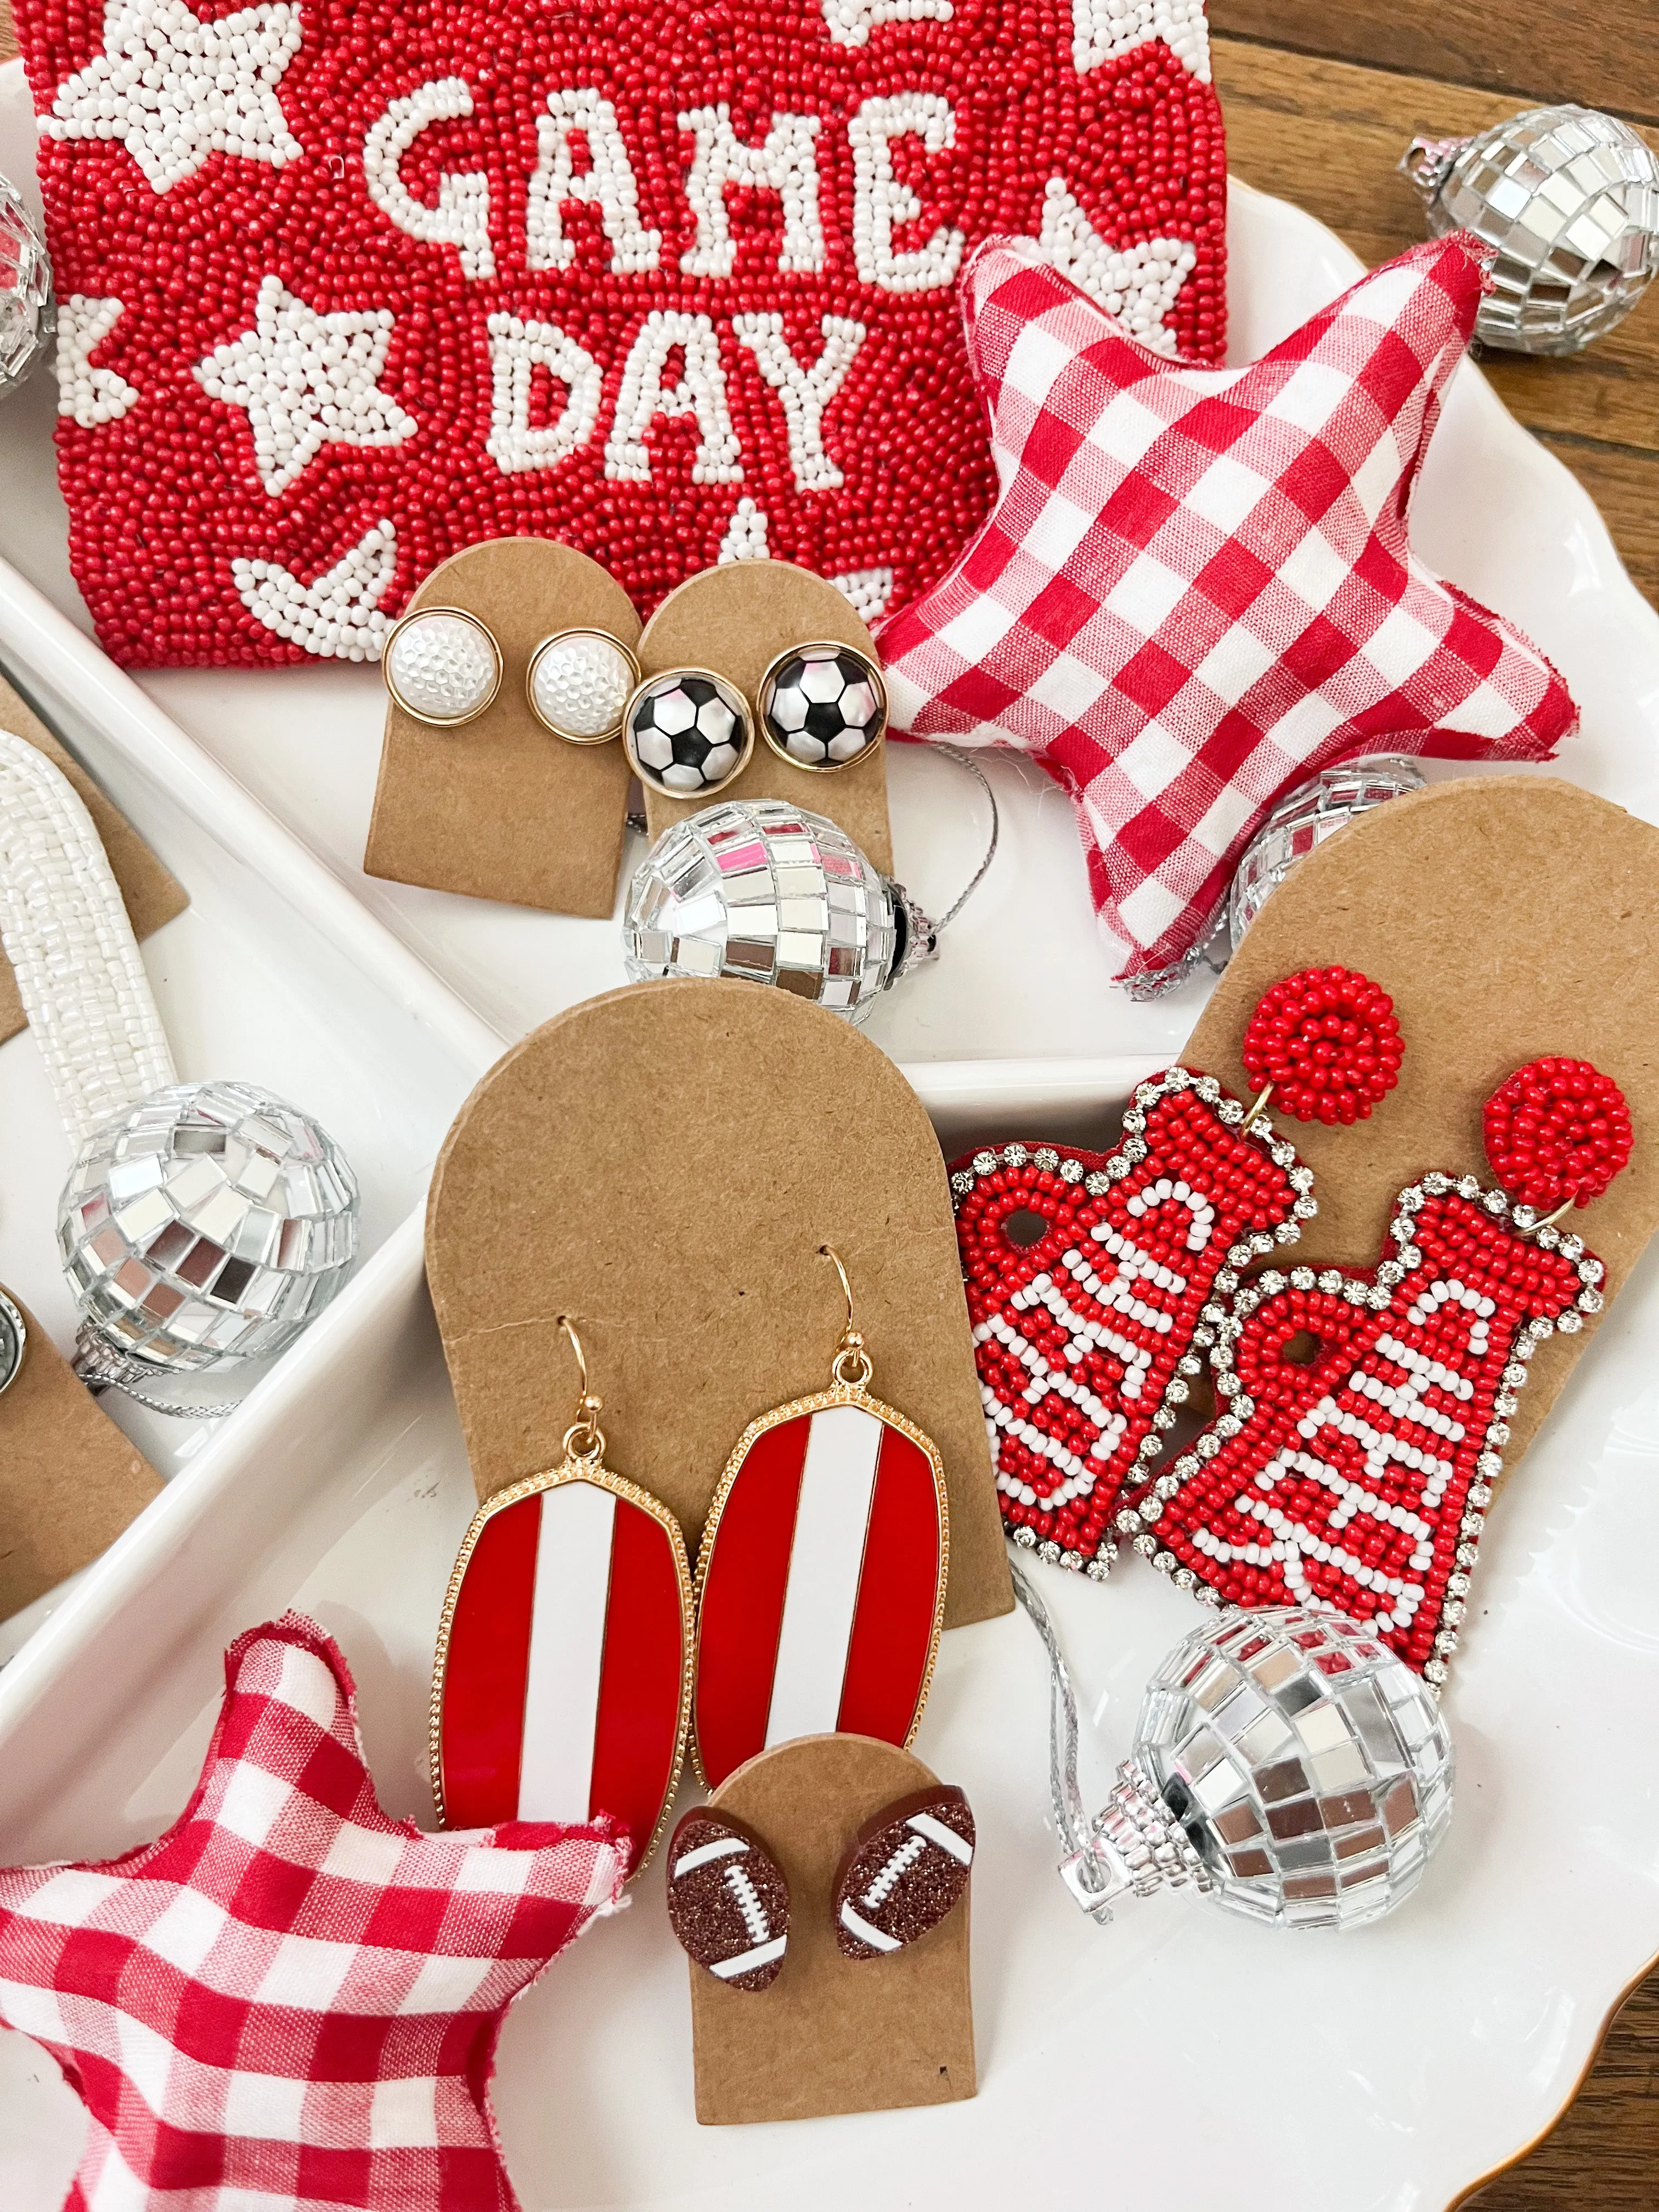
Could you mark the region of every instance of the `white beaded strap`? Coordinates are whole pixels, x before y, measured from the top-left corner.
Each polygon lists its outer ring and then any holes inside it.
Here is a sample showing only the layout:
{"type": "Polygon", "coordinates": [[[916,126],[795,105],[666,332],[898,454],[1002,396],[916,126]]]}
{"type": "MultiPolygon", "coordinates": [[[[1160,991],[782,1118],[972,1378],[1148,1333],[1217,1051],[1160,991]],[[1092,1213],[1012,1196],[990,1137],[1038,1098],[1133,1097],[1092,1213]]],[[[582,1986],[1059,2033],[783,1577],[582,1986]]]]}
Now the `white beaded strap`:
{"type": "Polygon", "coordinates": [[[173,1059],[123,900],[91,817],[73,787],[39,749],[0,729],[0,939],[15,972],[20,994],[70,1139],[77,1147],[94,1127],[177,1080],[173,1059]]]}

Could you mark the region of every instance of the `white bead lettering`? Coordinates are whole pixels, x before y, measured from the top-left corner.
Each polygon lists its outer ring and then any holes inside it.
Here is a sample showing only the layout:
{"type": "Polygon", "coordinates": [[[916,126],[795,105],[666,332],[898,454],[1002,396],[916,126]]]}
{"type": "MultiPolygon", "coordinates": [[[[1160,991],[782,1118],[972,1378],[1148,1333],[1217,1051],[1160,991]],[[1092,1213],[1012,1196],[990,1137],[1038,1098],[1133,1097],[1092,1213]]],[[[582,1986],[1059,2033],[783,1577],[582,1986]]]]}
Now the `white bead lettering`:
{"type": "Polygon", "coordinates": [[[488,325],[492,374],[492,422],[486,448],[503,474],[552,467],[589,442],[598,421],[604,374],[595,358],[556,325],[498,313],[489,317],[488,325]],[[533,425],[531,419],[536,374],[539,369],[566,386],[568,396],[556,422],[533,425]]]}
{"type": "Polygon", "coordinates": [[[740,450],[730,416],[725,376],[714,325],[707,315],[656,309],[644,317],[625,362],[611,432],[605,448],[605,475],[615,481],[650,482],[650,459],[644,440],[658,416],[695,417],[701,435],[691,476],[698,483],[737,482],[742,479],[740,450]],[[684,362],[679,380],[665,388],[662,379],[669,359],[678,350],[684,362]]]}
{"type": "Polygon", "coordinates": [[[371,198],[397,228],[415,239],[458,248],[463,275],[472,280],[489,279],[495,272],[489,234],[489,194],[488,179],[481,173],[447,174],[441,179],[435,207],[415,199],[403,183],[399,165],[415,141],[432,123],[471,117],[474,112],[471,91],[464,78],[450,77],[422,85],[409,95],[392,100],[366,135],[363,151],[365,180],[371,198]]]}
{"type": "Polygon", "coordinates": [[[791,461],[798,489],[833,490],[844,483],[843,473],[826,453],[821,439],[823,412],[840,388],[866,331],[864,325],[850,319],[826,314],[820,324],[825,345],[810,370],[794,358],[784,337],[782,314],[774,312],[737,315],[732,326],[739,343],[752,352],[765,381],[779,394],[785,416],[791,461]]]}
{"type": "Polygon", "coordinates": [[[526,216],[526,262],[531,269],[562,269],[574,263],[575,242],[564,235],[562,210],[565,204],[597,206],[611,253],[612,273],[643,273],[658,269],[661,235],[641,223],[636,183],[612,104],[591,88],[553,91],[549,96],[546,112],[538,118],[538,162],[531,181],[526,216]],[[585,138],[591,167],[582,174],[575,171],[570,141],[578,134],[585,138]]]}
{"type": "Polygon", "coordinates": [[[759,147],[744,143],[733,133],[726,102],[679,115],[679,129],[694,136],[696,151],[685,187],[697,227],[696,243],[681,257],[681,270],[689,275],[726,279],[732,274],[735,250],[724,198],[728,187],[777,192],[783,202],[784,234],[777,266],[785,272],[816,272],[823,268],[825,254],[814,142],[821,124],[818,118],[774,112],[770,131],[759,147]]]}
{"type": "Polygon", "coordinates": [[[955,142],[955,117],[950,104],[939,94],[915,90],[865,100],[848,126],[855,159],[854,259],[860,281],[895,293],[939,289],[953,283],[965,244],[963,233],[941,225],[921,248],[901,251],[894,244],[894,231],[921,216],[922,206],[915,193],[895,175],[890,150],[892,140],[914,135],[931,155],[949,149],[955,142]]]}

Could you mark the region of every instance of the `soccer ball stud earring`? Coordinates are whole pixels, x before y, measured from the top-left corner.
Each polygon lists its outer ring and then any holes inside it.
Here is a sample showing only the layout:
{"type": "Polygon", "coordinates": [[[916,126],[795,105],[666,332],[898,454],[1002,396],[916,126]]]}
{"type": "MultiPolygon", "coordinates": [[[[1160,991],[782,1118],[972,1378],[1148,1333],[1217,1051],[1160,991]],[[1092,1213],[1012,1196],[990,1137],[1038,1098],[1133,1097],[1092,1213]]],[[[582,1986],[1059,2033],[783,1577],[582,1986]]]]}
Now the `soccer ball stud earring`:
{"type": "Polygon", "coordinates": [[[755,739],[754,720],[744,696],[726,679],[708,669],[679,666],[654,674],[640,684],[628,700],[623,720],[623,744],[629,762],[642,784],[669,797],[684,799],[713,796],[739,775],[752,754],[755,739]]]}
{"type": "Polygon", "coordinates": [[[871,657],[845,644],[823,640],[792,647],[778,655],[763,672],[757,692],[760,732],[770,749],[790,764],[813,773],[831,774],[853,766],[869,755],[887,727],[887,694],[880,671],[871,657]]]}

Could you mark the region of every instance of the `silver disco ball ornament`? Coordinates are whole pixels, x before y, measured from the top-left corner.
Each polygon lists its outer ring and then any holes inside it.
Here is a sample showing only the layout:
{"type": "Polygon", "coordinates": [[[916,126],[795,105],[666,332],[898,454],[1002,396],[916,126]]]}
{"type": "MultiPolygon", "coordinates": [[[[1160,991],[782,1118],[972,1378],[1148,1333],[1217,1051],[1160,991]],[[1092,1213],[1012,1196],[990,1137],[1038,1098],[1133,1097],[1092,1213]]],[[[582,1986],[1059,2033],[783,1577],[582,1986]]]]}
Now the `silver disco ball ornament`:
{"type": "Polygon", "coordinates": [[[936,954],[936,929],[898,884],[881,874],[854,842],[832,822],[777,800],[724,801],[676,823],[654,843],[632,878],[624,921],[624,954],[630,980],[726,976],[776,985],[859,1023],[865,1019],[879,993],[936,954]]]}
{"type": "Polygon", "coordinates": [[[24,202],[3,176],[0,176],[0,398],[22,381],[43,356],[56,327],[52,269],[45,243],[24,202]]]}
{"type": "Polygon", "coordinates": [[[59,1200],[58,1229],[62,1261],[82,1314],[76,1370],[95,1387],[200,1370],[222,1360],[263,1358],[282,1352],[341,1288],[358,1249],[360,1194],[346,1158],[314,1121],[251,1084],[219,1080],[168,1087],[97,1127],[83,1144],[59,1200]]]}
{"type": "Polygon", "coordinates": [[[1118,1899],[1188,1884],[1238,1914],[1273,1926],[1351,1929],[1382,1918],[1414,1889],[1451,1820],[1455,1759],[1448,1730],[1428,1686],[1364,1627],[1340,1614],[1292,1607],[1257,1612],[1233,1610],[1189,1634],[1151,1678],[1131,1754],[1085,1846],[1062,1869],[1075,1893],[1097,1915],[1118,1899]]]}
{"type": "Polygon", "coordinates": [[[1573,105],[1530,109],[1468,139],[1413,139],[1400,165],[1424,196],[1431,234],[1467,229],[1497,249],[1492,289],[1479,308],[1475,334],[1492,347],[1541,355],[1573,354],[1623,320],[1659,268],[1659,160],[1633,129],[1614,118],[1573,105]]]}
{"type": "Polygon", "coordinates": [[[1305,856],[1344,825],[1389,800],[1425,787],[1426,780],[1416,762],[1401,756],[1378,755],[1361,757],[1326,769],[1292,789],[1277,802],[1246,848],[1235,873],[1228,902],[1227,921],[1231,950],[1237,951],[1247,929],[1270,895],[1305,856]]]}

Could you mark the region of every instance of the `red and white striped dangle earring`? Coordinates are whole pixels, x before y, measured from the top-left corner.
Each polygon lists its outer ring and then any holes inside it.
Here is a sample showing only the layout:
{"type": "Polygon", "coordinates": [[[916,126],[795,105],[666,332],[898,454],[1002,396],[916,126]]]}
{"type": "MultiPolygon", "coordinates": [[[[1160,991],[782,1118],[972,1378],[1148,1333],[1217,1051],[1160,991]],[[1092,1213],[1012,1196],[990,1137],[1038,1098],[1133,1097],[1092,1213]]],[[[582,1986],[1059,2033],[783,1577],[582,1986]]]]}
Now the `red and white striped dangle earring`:
{"type": "Polygon", "coordinates": [[[776,1407],[751,1423],[732,1450],[708,1513],[698,1562],[696,1751],[700,1773],[711,1789],[762,1749],[806,1735],[850,1731],[908,1746],[917,1729],[931,1682],[943,1620],[949,1556],[948,1504],[942,1458],[935,1444],[902,1414],[871,1395],[872,1360],[854,1320],[852,1289],[839,1255],[825,1244],[845,1297],[847,1316],[825,1390],[776,1407]]]}
{"type": "Polygon", "coordinates": [[[483,1503],[466,1532],[449,1583],[436,1648],[430,1724],[431,1785],[441,1825],[464,1829],[514,1820],[582,1823],[607,1814],[626,1829],[633,1844],[630,1877],[647,1859],[663,1829],[682,1769],[689,1730],[694,1656],[692,1586],[684,1537],[675,1516],[649,1492],[608,1467],[580,1341],[569,1318],[559,1316],[580,1370],[580,1396],[558,1466],[506,1487],[483,1503]]]}
{"type": "Polygon", "coordinates": [[[1588,1063],[1554,1056],[1531,1062],[1507,1079],[1484,1107],[1485,1152],[1504,1188],[1486,1188],[1473,1176],[1431,1171],[1399,1194],[1383,1257],[1367,1273],[1304,1267],[1266,1272],[1242,1291],[1218,1331],[1212,1361],[1221,1416],[1138,1500],[1127,1531],[1154,1565],[1209,1602],[1255,1608],[1310,1604],[1351,1615],[1437,1686],[1457,1646],[1484,1524],[1533,1354],[1556,1331],[1573,1335],[1604,1305],[1604,1266],[1560,1221],[1604,1192],[1631,1155],[1631,1118],[1618,1085],[1588,1063]]]}
{"type": "Polygon", "coordinates": [[[1243,1061],[1257,1095],[1248,1108],[1212,1076],[1176,1065],[1137,1087],[1117,1149],[1107,1153],[1025,1141],[980,1150],[951,1163],[951,1182],[975,1359],[1005,1528],[1011,1540],[1044,1559],[1103,1580],[1115,1558],[1127,1499],[1144,1486],[1187,1399],[1243,1270],[1296,1241],[1316,1209],[1313,1173],[1267,1118],[1267,1110],[1330,1124],[1363,1121],[1396,1081],[1402,1048],[1390,998],[1363,975],[1338,967],[1302,971],[1267,991],[1247,1030],[1243,1061]]]}

